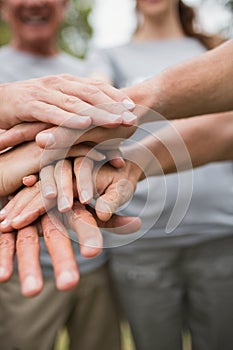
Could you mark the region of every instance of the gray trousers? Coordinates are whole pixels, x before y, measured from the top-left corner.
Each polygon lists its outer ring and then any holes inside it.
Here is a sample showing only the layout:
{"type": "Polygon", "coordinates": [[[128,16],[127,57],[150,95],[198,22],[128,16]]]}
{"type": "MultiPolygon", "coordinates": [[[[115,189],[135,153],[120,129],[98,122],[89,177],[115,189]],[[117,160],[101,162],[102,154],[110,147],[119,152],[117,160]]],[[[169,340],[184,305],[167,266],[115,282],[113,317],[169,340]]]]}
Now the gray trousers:
{"type": "Polygon", "coordinates": [[[186,247],[156,248],[156,241],[145,240],[136,242],[127,249],[117,249],[112,253],[111,266],[112,275],[123,311],[130,324],[137,350],[182,350],[182,331],[184,324],[190,329],[192,341],[192,350],[233,350],[233,237],[211,240],[194,246],[186,247]]]}
{"type": "Polygon", "coordinates": [[[52,279],[45,280],[43,292],[36,297],[28,299],[21,296],[18,278],[14,275],[11,281],[5,284],[0,285],[0,350],[53,350],[57,332],[66,325],[70,340],[69,350],[120,350],[121,346],[119,320],[118,319],[115,305],[110,288],[107,267],[105,266],[82,276],[79,285],[75,288],[66,292],[58,292],[52,279]]]}

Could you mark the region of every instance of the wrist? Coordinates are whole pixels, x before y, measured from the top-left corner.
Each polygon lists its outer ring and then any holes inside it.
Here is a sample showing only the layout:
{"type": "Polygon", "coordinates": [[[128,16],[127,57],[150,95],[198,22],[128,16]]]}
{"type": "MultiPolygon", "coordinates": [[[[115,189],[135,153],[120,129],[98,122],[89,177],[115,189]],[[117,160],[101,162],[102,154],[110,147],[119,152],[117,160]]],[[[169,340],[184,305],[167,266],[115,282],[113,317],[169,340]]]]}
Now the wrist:
{"type": "Polygon", "coordinates": [[[164,82],[163,75],[160,76],[149,80],[144,82],[128,88],[124,89],[125,93],[135,102],[136,106],[136,113],[135,113],[138,117],[138,125],[148,122],[152,122],[157,120],[157,116],[153,113],[147,113],[153,111],[163,115],[164,109],[164,82]]]}

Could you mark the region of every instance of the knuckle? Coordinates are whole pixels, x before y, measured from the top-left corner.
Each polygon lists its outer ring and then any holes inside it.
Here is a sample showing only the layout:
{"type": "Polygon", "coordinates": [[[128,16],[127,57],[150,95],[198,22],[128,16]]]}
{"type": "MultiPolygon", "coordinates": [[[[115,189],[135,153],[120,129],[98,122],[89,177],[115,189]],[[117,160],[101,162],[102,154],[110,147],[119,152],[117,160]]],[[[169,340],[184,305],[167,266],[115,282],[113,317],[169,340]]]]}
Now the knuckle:
{"type": "Polygon", "coordinates": [[[13,237],[9,237],[9,235],[5,234],[1,234],[0,239],[0,248],[1,250],[7,248],[5,249],[12,250],[13,250],[15,246],[15,242],[13,237]]]}
{"type": "Polygon", "coordinates": [[[36,245],[38,242],[38,236],[31,233],[29,233],[25,235],[18,235],[17,242],[17,247],[23,246],[26,245],[26,246],[29,245],[36,245]]]}
{"type": "Polygon", "coordinates": [[[51,224],[45,227],[47,228],[44,228],[44,236],[46,240],[51,241],[51,240],[56,241],[60,239],[61,235],[61,231],[56,227],[51,224]]]}
{"type": "Polygon", "coordinates": [[[61,73],[60,78],[67,80],[71,80],[75,78],[70,74],[66,73],[67,74],[62,74],[61,73]]]}
{"type": "Polygon", "coordinates": [[[49,75],[51,76],[44,77],[43,76],[42,81],[45,86],[50,85],[48,86],[52,85],[50,86],[56,85],[60,83],[61,83],[62,79],[61,76],[49,75]]]}
{"type": "Polygon", "coordinates": [[[67,96],[65,97],[64,98],[64,104],[69,107],[72,106],[76,105],[78,101],[77,100],[74,96],[67,96]]]}
{"type": "Polygon", "coordinates": [[[107,84],[102,80],[98,79],[94,79],[93,81],[92,79],[92,84],[95,86],[100,88],[106,86],[107,84]]]}
{"type": "Polygon", "coordinates": [[[96,94],[100,93],[101,90],[99,86],[97,85],[87,85],[83,87],[83,93],[88,96],[96,95],[96,94]]]}

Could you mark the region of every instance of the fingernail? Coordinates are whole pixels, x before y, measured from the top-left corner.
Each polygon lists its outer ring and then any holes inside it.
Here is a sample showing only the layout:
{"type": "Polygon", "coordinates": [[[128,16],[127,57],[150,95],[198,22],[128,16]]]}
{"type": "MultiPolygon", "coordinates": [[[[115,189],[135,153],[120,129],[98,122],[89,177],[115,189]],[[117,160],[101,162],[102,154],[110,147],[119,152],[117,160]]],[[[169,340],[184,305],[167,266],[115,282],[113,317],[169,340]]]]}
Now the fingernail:
{"type": "Polygon", "coordinates": [[[0,215],[5,215],[6,214],[6,210],[4,209],[3,208],[0,212],[0,215]]]}
{"type": "Polygon", "coordinates": [[[95,149],[91,149],[87,156],[93,160],[100,161],[106,160],[106,156],[102,153],[98,151],[95,149]]]}
{"type": "Polygon", "coordinates": [[[23,177],[23,180],[26,180],[31,179],[31,175],[23,177]]]}
{"type": "Polygon", "coordinates": [[[47,146],[52,146],[55,142],[55,138],[53,134],[48,132],[43,132],[45,133],[41,133],[37,135],[37,141],[42,144],[46,147],[47,146]]]}
{"type": "Polygon", "coordinates": [[[75,115],[69,119],[69,127],[72,128],[87,127],[91,124],[92,120],[90,116],[76,115],[75,115]]]}
{"type": "Polygon", "coordinates": [[[5,278],[7,274],[7,270],[3,267],[0,267],[0,279],[5,278]]]}
{"type": "Polygon", "coordinates": [[[0,225],[3,227],[7,227],[9,224],[9,220],[6,219],[2,221],[0,225]]]}
{"type": "Polygon", "coordinates": [[[84,247],[91,248],[101,248],[103,247],[99,247],[96,240],[92,239],[85,241],[83,245],[84,247]]]}
{"type": "Polygon", "coordinates": [[[65,196],[64,196],[60,198],[59,201],[59,211],[63,211],[70,210],[70,204],[68,200],[65,196]]]}
{"type": "Polygon", "coordinates": [[[34,276],[30,275],[28,276],[27,276],[23,283],[22,288],[22,293],[25,294],[29,294],[27,293],[32,292],[36,290],[37,290],[38,286],[38,284],[37,280],[34,276]]]}
{"type": "Polygon", "coordinates": [[[123,122],[124,122],[132,124],[133,123],[137,120],[137,115],[136,117],[133,113],[129,112],[125,112],[122,114],[123,122]]]}
{"type": "Polygon", "coordinates": [[[121,115],[111,114],[109,114],[108,121],[111,122],[111,121],[114,122],[121,122],[122,120],[122,119],[121,115]]]}
{"type": "Polygon", "coordinates": [[[51,186],[47,186],[45,189],[44,196],[45,194],[45,197],[50,199],[51,198],[52,198],[56,197],[57,193],[55,189],[53,189],[55,188],[51,186]]]}
{"type": "Polygon", "coordinates": [[[88,191],[84,190],[81,192],[81,199],[83,203],[85,203],[92,199],[90,193],[88,191]]]}
{"type": "Polygon", "coordinates": [[[11,223],[16,223],[20,221],[21,221],[22,217],[23,216],[19,215],[17,216],[11,220],[13,222],[11,223]]]}
{"type": "Polygon", "coordinates": [[[79,122],[84,123],[84,124],[88,122],[92,122],[90,121],[92,120],[90,116],[85,116],[81,115],[83,116],[79,116],[79,122]]]}
{"type": "Polygon", "coordinates": [[[64,286],[73,282],[77,279],[73,277],[75,276],[71,273],[71,272],[67,270],[68,271],[63,271],[58,277],[56,281],[56,286],[57,284],[58,289],[61,288],[65,287],[64,286]]]}
{"type": "Polygon", "coordinates": [[[103,154],[99,152],[96,152],[95,156],[93,156],[94,160],[98,161],[102,161],[106,160],[106,156],[103,154]]]}
{"type": "Polygon", "coordinates": [[[125,107],[130,110],[134,108],[135,108],[136,105],[135,104],[132,100],[128,99],[124,99],[123,102],[124,107],[125,107]]]}

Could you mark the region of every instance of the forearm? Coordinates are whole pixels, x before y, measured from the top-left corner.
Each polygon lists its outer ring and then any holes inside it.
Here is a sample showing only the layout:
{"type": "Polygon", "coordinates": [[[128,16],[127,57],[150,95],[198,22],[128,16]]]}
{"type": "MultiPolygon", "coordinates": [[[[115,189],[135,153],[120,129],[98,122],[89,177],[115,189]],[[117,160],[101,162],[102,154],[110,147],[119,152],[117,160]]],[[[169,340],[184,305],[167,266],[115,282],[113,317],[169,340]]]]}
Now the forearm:
{"type": "Polygon", "coordinates": [[[159,76],[136,86],[124,90],[137,104],[153,109],[169,119],[173,119],[210,113],[214,113],[232,110],[233,106],[232,74],[233,70],[233,39],[217,48],[206,53],[184,64],[181,64],[166,71],[159,76]]]}
{"type": "MultiPolygon", "coordinates": [[[[200,166],[210,162],[229,160],[233,159],[233,112],[229,112],[213,115],[196,117],[188,119],[176,120],[169,126],[156,133],[144,138],[141,142],[137,144],[136,149],[131,148],[130,157],[142,167],[144,167],[145,175],[141,176],[152,176],[166,174],[184,170],[194,167],[200,166]]],[[[129,154],[129,149],[126,154],[129,154]]]]}

